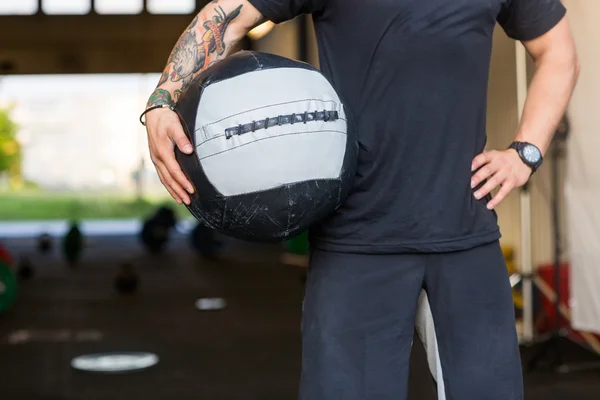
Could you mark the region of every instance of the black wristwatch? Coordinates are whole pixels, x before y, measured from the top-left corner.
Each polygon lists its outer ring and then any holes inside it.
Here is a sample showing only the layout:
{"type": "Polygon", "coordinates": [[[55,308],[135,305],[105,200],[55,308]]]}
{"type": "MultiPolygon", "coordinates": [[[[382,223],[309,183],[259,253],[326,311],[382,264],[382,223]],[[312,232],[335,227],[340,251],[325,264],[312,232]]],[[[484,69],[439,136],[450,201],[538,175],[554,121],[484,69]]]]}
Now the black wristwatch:
{"type": "Polygon", "coordinates": [[[516,150],[522,161],[528,166],[532,169],[532,173],[535,173],[541,165],[543,161],[542,154],[538,147],[530,143],[524,142],[520,142],[514,141],[508,148],[516,150]]]}

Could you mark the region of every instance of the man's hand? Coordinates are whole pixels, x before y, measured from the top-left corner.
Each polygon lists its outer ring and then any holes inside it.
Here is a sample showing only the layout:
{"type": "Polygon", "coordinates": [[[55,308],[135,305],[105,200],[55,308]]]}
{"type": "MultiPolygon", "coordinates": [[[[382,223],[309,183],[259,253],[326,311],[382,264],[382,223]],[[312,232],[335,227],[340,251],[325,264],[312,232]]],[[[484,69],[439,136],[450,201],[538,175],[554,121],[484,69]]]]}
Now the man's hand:
{"type": "Polygon", "coordinates": [[[487,203],[487,208],[492,210],[509,194],[512,189],[523,186],[528,180],[532,173],[532,169],[523,162],[516,151],[512,149],[501,151],[493,151],[485,152],[479,155],[473,160],[472,167],[472,172],[477,171],[473,176],[471,182],[471,187],[475,188],[482,182],[487,179],[486,183],[473,194],[478,201],[500,185],[500,191],[487,203]]]}
{"type": "Polygon", "coordinates": [[[193,151],[193,147],[184,132],[178,116],[172,110],[165,108],[150,111],[146,115],[146,124],[148,136],[149,148],[152,161],[156,168],[160,180],[172,197],[180,204],[190,204],[190,199],[189,194],[194,193],[194,188],[187,179],[180,167],[175,157],[174,149],[176,145],[184,154],[191,154],[193,151]]]}
{"type": "MultiPolygon", "coordinates": [[[[522,117],[514,141],[535,143],[543,154],[550,144],[555,130],[565,111],[579,73],[579,65],[567,19],[563,18],[557,25],[539,37],[523,43],[536,64],[536,71],[530,85],[522,117]]],[[[472,161],[472,172],[478,171],[472,176],[472,189],[487,179],[486,183],[473,194],[480,200],[500,185],[500,189],[487,205],[488,209],[493,209],[515,188],[524,186],[533,171],[520,158],[516,150],[511,150],[483,152],[472,161]]]]}

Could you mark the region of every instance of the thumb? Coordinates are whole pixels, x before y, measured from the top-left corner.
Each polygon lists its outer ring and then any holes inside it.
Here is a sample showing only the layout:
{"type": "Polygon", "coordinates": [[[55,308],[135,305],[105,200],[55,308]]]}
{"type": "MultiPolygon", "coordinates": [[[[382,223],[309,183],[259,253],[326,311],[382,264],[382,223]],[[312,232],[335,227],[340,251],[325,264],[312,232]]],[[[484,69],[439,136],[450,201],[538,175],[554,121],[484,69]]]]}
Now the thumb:
{"type": "Polygon", "coordinates": [[[190,141],[187,136],[184,132],[183,128],[180,123],[174,123],[170,128],[170,136],[172,140],[180,151],[186,154],[191,154],[193,151],[193,147],[190,141]]]}

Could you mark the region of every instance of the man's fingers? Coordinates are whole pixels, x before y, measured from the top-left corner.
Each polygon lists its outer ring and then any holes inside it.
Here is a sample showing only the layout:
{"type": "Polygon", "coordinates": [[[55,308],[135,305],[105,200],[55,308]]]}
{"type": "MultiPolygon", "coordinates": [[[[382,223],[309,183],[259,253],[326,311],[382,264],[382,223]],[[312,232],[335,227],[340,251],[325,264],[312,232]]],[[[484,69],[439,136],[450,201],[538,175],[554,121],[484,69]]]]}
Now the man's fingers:
{"type": "Polygon", "coordinates": [[[160,159],[169,171],[169,175],[175,179],[175,181],[189,193],[194,193],[194,188],[186,177],[176,159],[173,149],[173,144],[179,148],[179,150],[186,154],[191,154],[193,151],[193,147],[185,134],[180,123],[172,123],[168,129],[168,137],[170,142],[168,146],[169,150],[167,150],[167,144],[163,144],[163,150],[160,155],[160,159]]]}
{"type": "Polygon", "coordinates": [[[194,193],[194,188],[185,176],[175,157],[175,145],[182,152],[186,154],[193,154],[193,147],[183,130],[181,123],[176,115],[170,111],[162,113],[157,110],[147,116],[147,128],[149,145],[151,157],[162,183],[173,198],[180,203],[190,204],[190,199],[188,193],[194,193]]]}
{"type": "Polygon", "coordinates": [[[492,199],[488,202],[487,207],[487,208],[491,210],[495,208],[510,192],[515,186],[515,184],[510,180],[505,180],[501,187],[501,188],[492,199]]]}
{"type": "Polygon", "coordinates": [[[175,199],[178,204],[182,204],[182,200],[181,199],[168,185],[163,177],[161,172],[160,171],[157,166],[157,173],[161,182],[173,199],[175,199]]]}
{"type": "Polygon", "coordinates": [[[179,150],[185,154],[191,154],[193,151],[193,147],[183,130],[183,128],[180,123],[174,123],[169,126],[169,130],[168,134],[172,141],[177,146],[179,150]]]}
{"type": "MultiPolygon", "coordinates": [[[[156,160],[155,165],[161,164],[167,169],[162,171],[164,179],[173,178],[177,185],[177,187],[181,187],[189,193],[194,193],[194,188],[185,176],[179,164],[176,159],[174,150],[174,144],[171,137],[167,136],[160,143],[160,149],[155,149],[154,154],[156,160]]],[[[182,198],[183,202],[188,197],[186,193],[182,198]]]]}
{"type": "Polygon", "coordinates": [[[481,188],[474,193],[475,198],[479,200],[484,197],[488,194],[498,186],[502,184],[505,180],[507,176],[507,172],[500,170],[494,174],[481,188]]]}
{"type": "Polygon", "coordinates": [[[188,195],[184,188],[172,177],[168,168],[164,163],[158,163],[157,169],[160,173],[162,183],[172,195],[175,194],[183,203],[187,204],[191,203],[188,195]]]}
{"type": "Polygon", "coordinates": [[[483,181],[489,178],[494,175],[498,171],[499,167],[492,162],[486,164],[479,168],[479,170],[472,176],[471,181],[471,188],[474,188],[481,184],[483,181]]]}
{"type": "Polygon", "coordinates": [[[174,155],[163,160],[163,162],[168,171],[170,176],[175,180],[177,184],[190,194],[194,193],[194,188],[185,175],[182,170],[174,155]]]}
{"type": "Polygon", "coordinates": [[[479,186],[486,180],[488,181],[474,192],[474,197],[478,199],[482,199],[494,190],[498,186],[502,186],[496,194],[487,204],[488,209],[494,209],[510,192],[514,188],[525,182],[530,175],[529,172],[525,178],[524,174],[525,166],[513,150],[509,151],[491,151],[482,153],[473,159],[472,166],[473,175],[471,182],[472,189],[479,186]]]}
{"type": "Polygon", "coordinates": [[[476,171],[477,170],[484,165],[488,163],[492,160],[492,152],[484,152],[475,157],[472,162],[472,172],[476,171]]]}
{"type": "Polygon", "coordinates": [[[488,152],[485,152],[475,157],[472,163],[472,170],[474,173],[471,179],[471,187],[474,188],[481,184],[485,180],[495,174],[500,167],[500,166],[494,156],[497,152],[492,151],[488,152]]]}

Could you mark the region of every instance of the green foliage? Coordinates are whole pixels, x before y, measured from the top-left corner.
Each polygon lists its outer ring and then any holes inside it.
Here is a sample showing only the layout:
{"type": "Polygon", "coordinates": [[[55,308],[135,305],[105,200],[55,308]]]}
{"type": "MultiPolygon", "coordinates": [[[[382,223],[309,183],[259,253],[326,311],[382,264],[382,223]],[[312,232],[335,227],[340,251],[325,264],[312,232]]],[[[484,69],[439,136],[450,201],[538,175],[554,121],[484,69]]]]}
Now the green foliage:
{"type": "Polygon", "coordinates": [[[8,110],[0,109],[0,173],[8,172],[12,175],[20,175],[20,170],[21,148],[16,138],[18,127],[11,119],[8,110]]]}
{"type": "Polygon", "coordinates": [[[17,220],[50,220],[54,219],[63,220],[99,219],[110,218],[144,218],[150,215],[161,205],[169,205],[175,209],[179,218],[189,218],[190,214],[184,206],[180,206],[171,199],[166,200],[162,198],[158,199],[142,200],[123,196],[83,194],[56,194],[39,191],[23,191],[18,193],[14,192],[0,193],[0,221],[17,220]]]}

